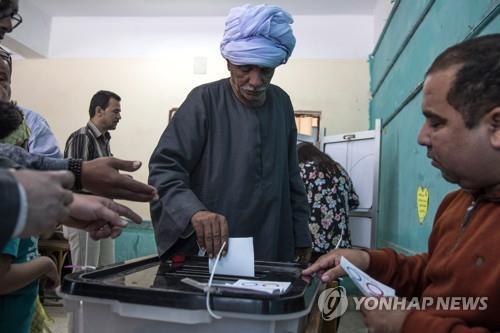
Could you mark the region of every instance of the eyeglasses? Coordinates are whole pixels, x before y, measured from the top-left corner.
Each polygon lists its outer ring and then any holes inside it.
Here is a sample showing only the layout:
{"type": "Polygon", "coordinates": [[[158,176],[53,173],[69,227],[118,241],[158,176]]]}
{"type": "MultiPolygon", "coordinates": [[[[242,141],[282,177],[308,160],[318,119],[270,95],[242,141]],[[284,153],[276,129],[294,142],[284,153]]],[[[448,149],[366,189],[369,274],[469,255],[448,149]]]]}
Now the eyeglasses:
{"type": "Polygon", "coordinates": [[[12,30],[13,30],[21,24],[23,20],[21,15],[17,13],[14,13],[10,15],[11,20],[12,30]]]}
{"type": "Polygon", "coordinates": [[[0,48],[0,59],[1,59],[7,62],[7,65],[8,63],[10,73],[12,73],[12,61],[11,54],[7,51],[1,47],[0,48]]]}
{"type": "Polygon", "coordinates": [[[10,17],[12,30],[19,26],[22,22],[23,21],[21,16],[16,10],[16,12],[12,12],[12,8],[9,9],[0,11],[0,19],[2,20],[10,17]]]}

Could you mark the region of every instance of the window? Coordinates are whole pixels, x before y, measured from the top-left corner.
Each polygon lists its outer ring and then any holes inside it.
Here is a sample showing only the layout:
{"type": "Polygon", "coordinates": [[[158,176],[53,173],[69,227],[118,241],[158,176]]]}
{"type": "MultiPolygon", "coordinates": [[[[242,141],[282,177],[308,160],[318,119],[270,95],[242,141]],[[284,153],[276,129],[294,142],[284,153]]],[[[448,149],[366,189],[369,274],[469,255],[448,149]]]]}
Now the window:
{"type": "Polygon", "coordinates": [[[295,118],[298,134],[298,141],[305,141],[314,143],[318,143],[320,140],[320,125],[321,111],[300,111],[295,111],[295,118]]]}

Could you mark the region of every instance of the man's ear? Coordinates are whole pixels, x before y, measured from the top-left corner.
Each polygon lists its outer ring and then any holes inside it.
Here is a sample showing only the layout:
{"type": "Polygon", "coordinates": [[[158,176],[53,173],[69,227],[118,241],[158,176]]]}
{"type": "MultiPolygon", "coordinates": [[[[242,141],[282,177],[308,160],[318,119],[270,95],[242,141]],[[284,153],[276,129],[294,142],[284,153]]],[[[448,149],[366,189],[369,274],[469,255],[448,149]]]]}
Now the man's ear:
{"type": "Polygon", "coordinates": [[[491,131],[490,141],[493,147],[496,149],[500,150],[500,106],[495,108],[487,114],[488,118],[489,127],[491,131]]]}
{"type": "Polygon", "coordinates": [[[97,115],[101,113],[103,110],[100,106],[96,106],[95,110],[95,114],[97,115]]]}
{"type": "Polygon", "coordinates": [[[228,71],[232,70],[230,68],[230,64],[229,60],[226,59],[227,67],[228,71]]]}

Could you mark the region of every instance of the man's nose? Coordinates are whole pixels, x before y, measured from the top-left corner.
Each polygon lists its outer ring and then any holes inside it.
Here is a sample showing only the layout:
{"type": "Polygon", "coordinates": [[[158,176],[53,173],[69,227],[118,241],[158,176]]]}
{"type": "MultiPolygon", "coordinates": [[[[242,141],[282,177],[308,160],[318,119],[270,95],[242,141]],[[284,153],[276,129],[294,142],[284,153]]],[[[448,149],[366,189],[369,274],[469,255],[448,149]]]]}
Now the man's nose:
{"type": "Polygon", "coordinates": [[[425,122],[422,126],[419,132],[417,140],[419,145],[426,146],[430,146],[429,127],[427,124],[427,122],[425,122]]]}
{"type": "Polygon", "coordinates": [[[0,19],[0,29],[2,29],[7,33],[13,32],[12,31],[12,21],[10,17],[8,16],[0,19]]]}
{"type": "Polygon", "coordinates": [[[258,69],[254,69],[249,73],[250,77],[249,84],[254,87],[258,87],[262,86],[263,82],[262,75],[263,75],[261,71],[258,69]]]}

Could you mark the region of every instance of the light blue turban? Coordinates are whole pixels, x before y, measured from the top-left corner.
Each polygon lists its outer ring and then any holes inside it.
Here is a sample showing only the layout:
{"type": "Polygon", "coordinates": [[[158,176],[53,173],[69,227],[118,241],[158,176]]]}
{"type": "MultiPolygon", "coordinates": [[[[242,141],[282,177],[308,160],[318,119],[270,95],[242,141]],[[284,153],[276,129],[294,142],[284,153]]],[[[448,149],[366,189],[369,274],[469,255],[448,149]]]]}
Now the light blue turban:
{"type": "Polygon", "coordinates": [[[224,35],[220,47],[222,56],[230,62],[236,65],[257,65],[257,66],[274,68],[281,64],[286,63],[294,48],[296,41],[290,25],[293,21],[291,15],[277,6],[265,5],[250,6],[249,4],[231,9],[226,21],[224,35]]]}

